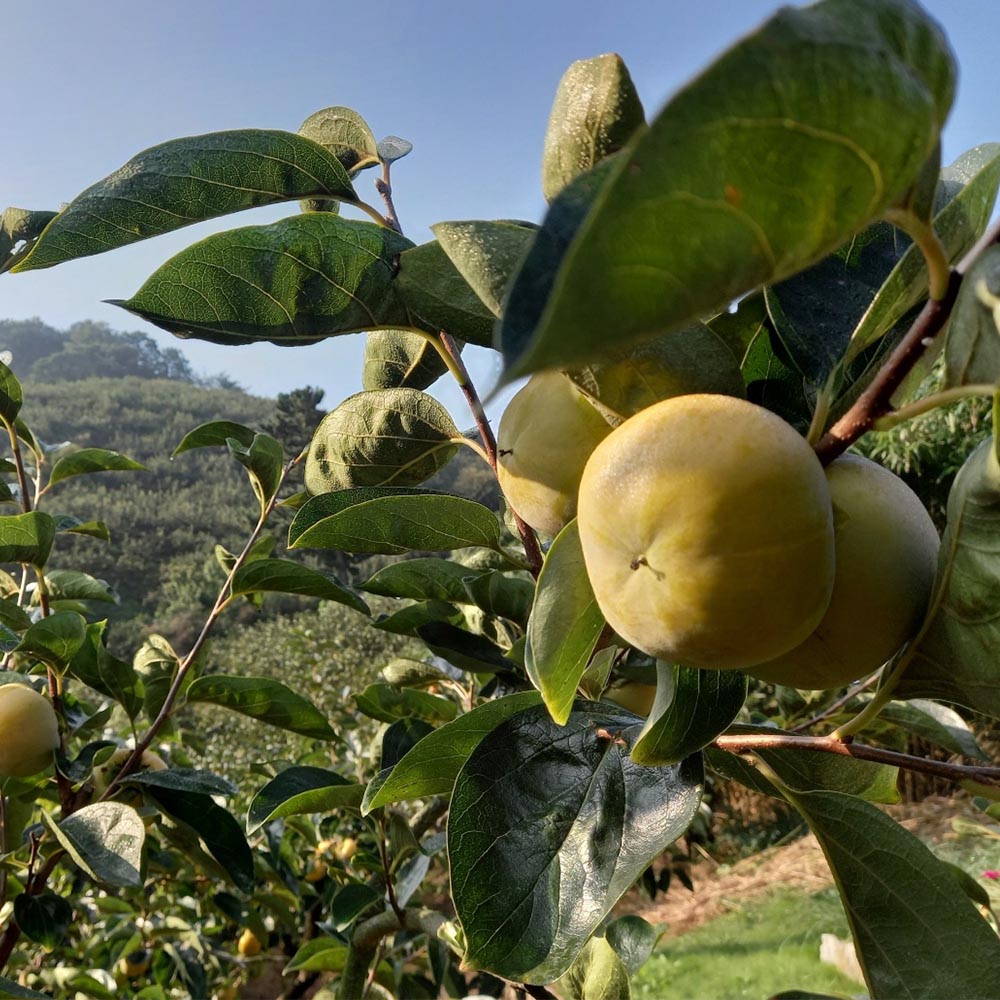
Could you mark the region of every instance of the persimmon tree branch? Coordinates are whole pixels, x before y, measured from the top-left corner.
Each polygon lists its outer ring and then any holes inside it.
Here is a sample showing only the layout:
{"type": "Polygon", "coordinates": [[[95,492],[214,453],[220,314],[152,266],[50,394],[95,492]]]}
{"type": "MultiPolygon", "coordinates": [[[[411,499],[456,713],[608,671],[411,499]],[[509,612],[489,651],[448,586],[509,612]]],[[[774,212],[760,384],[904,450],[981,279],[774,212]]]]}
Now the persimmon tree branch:
{"type": "Polygon", "coordinates": [[[941,297],[929,300],[871,383],[853,404],[816,443],[815,450],[824,465],[829,464],[874,426],[875,422],[893,412],[891,399],[909,373],[944,327],[951,316],[964,275],[988,247],[1000,241],[1000,221],[992,226],[949,274],[947,283],[941,290],[941,297]]]}

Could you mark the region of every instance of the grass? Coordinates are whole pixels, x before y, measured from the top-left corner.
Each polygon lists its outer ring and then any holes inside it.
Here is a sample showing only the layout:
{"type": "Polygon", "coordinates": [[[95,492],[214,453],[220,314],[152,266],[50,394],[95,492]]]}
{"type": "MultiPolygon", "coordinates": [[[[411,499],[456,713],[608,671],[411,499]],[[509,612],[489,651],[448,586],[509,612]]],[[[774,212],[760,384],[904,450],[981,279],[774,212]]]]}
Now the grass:
{"type": "Polygon", "coordinates": [[[866,988],[819,961],[820,935],[826,932],[848,937],[847,922],[836,891],[832,888],[813,894],[785,890],[751,902],[747,906],[713,920],[684,935],[666,941],[633,979],[632,997],[660,1000],[762,1000],[780,992],[794,989],[851,996],[866,995],[866,988]]]}

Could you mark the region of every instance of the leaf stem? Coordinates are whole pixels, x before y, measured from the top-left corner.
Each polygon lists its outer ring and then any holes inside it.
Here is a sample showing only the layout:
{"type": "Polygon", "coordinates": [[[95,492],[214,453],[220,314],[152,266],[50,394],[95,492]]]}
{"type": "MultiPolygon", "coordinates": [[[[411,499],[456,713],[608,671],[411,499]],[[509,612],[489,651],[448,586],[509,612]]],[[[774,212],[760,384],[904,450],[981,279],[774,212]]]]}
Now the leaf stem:
{"type": "Polygon", "coordinates": [[[970,384],[950,388],[925,396],[895,410],[875,420],[872,429],[879,431],[889,430],[906,421],[924,414],[936,408],[948,405],[966,398],[981,396],[992,396],[997,390],[997,386],[990,384],[970,384]]]}
{"type": "Polygon", "coordinates": [[[376,178],[374,183],[376,190],[382,198],[386,209],[385,223],[398,233],[402,234],[402,229],[393,203],[390,177],[391,163],[382,161],[382,178],[376,178]]]}

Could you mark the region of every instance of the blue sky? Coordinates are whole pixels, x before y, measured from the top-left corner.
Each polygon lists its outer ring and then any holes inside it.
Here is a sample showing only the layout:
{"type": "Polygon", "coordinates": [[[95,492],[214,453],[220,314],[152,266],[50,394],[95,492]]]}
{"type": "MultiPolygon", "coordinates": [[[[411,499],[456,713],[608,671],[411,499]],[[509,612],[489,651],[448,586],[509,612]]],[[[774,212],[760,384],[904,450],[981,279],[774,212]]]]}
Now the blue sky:
{"type": "MultiPolygon", "coordinates": [[[[250,0],[91,0],[40,0],[5,6],[3,28],[7,91],[4,111],[5,163],[0,178],[0,203],[38,209],[57,208],[140,150],[175,136],[240,127],[296,128],[311,112],[335,103],[354,107],[367,118],[377,136],[393,133],[414,141],[415,151],[393,173],[396,205],[404,230],[417,243],[431,237],[427,227],[440,220],[473,218],[541,218],[540,157],[548,113],[559,78],[572,60],[616,50],[626,59],[649,115],[712,57],[773,12],[777,4],[760,0],[621,0],[601,4],[563,0],[432,0],[353,5],[309,0],[288,4],[250,0]]],[[[359,389],[363,338],[357,335],[295,350],[261,346],[230,348],[175,340],[100,300],[127,297],[169,256],[212,231],[284,217],[292,210],[286,206],[245,213],[53,269],[0,278],[0,318],[39,317],[60,328],[80,319],[104,320],[117,329],[143,329],[165,345],[180,346],[202,373],[225,371],[252,391],[267,396],[309,383],[326,388],[328,407],[359,389]]],[[[979,142],[1000,139],[996,102],[1000,77],[994,42],[1000,37],[1000,4],[995,0],[926,0],[925,7],[944,25],[958,58],[961,74],[958,98],[944,137],[945,161],[979,142]]],[[[476,351],[471,366],[485,390],[495,376],[492,352],[476,351]]],[[[443,380],[434,390],[462,421],[460,397],[443,380]]],[[[357,180],[359,191],[375,199],[369,171],[357,180]]]]}

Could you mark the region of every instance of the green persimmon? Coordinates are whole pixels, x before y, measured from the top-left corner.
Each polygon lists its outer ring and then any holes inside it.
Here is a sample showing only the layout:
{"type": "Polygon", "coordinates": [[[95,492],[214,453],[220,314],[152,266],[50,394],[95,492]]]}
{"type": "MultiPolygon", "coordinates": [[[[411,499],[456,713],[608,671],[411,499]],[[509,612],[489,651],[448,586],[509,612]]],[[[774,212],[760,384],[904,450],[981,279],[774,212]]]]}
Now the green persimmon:
{"type": "Polygon", "coordinates": [[[776,659],[754,667],[747,672],[766,681],[808,690],[841,687],[880,668],[917,632],[925,613],[935,580],[939,542],[935,526],[916,494],[896,475],[862,456],[844,455],[826,469],[834,509],[836,567],[833,593],[828,610],[814,632],[800,645],[776,659]]]}
{"type": "Polygon", "coordinates": [[[803,642],[819,624],[830,602],[834,577],[833,509],[824,469],[803,437],[774,413],[735,397],[713,394],[689,394],[659,402],[621,424],[596,447],[585,467],[579,491],[578,524],[585,563],[597,602],[609,625],[627,642],[650,655],[676,663],[708,669],[740,668],[771,660],[803,642]]]}
{"type": "Polygon", "coordinates": [[[581,475],[592,450],[611,432],[612,427],[581,390],[563,372],[549,371],[534,375],[509,402],[502,416],[497,435],[497,473],[501,489],[514,511],[530,526],[553,537],[575,516],[577,495],[581,475]]]}
{"type": "Polygon", "coordinates": [[[49,699],[24,684],[9,683],[0,686],[0,777],[28,777],[44,770],[53,760],[53,753],[59,745],[59,729],[57,716],[49,699]]]}

